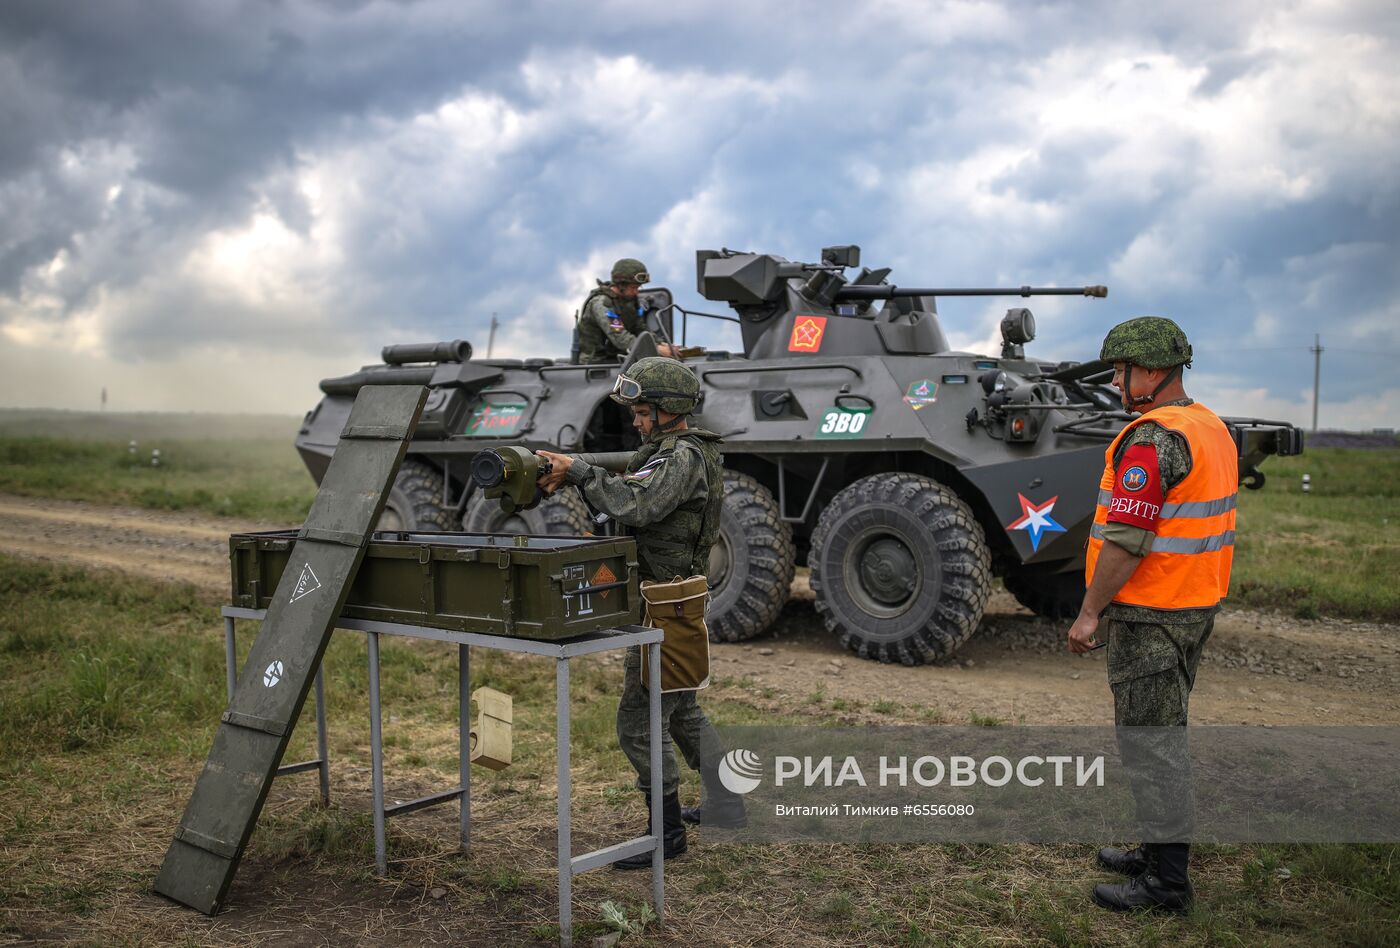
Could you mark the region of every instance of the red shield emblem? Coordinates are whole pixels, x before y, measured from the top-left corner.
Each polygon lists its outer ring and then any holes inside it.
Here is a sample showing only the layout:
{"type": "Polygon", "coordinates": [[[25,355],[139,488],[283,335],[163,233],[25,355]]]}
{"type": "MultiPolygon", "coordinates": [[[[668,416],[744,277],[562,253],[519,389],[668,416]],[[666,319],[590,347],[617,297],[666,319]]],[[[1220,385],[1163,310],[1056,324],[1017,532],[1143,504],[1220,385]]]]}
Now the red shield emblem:
{"type": "Polygon", "coordinates": [[[792,352],[816,352],[820,350],[827,317],[807,315],[798,315],[795,320],[789,343],[788,350],[792,352]]]}

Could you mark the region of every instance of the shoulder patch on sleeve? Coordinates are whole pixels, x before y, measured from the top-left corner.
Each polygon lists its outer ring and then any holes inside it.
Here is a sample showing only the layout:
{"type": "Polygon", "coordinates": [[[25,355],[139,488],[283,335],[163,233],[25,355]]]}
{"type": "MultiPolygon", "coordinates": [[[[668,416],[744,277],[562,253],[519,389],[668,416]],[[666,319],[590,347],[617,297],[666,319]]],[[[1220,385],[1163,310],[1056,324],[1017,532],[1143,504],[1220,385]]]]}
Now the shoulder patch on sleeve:
{"type": "Polygon", "coordinates": [[[1107,519],[1111,523],[1120,523],[1155,531],[1164,496],[1156,448],[1151,444],[1133,443],[1123,453],[1115,471],[1115,479],[1107,519]]]}
{"type": "Polygon", "coordinates": [[[660,469],[672,456],[668,453],[661,453],[650,459],[634,472],[624,475],[624,479],[628,481],[643,481],[648,479],[660,469]]]}

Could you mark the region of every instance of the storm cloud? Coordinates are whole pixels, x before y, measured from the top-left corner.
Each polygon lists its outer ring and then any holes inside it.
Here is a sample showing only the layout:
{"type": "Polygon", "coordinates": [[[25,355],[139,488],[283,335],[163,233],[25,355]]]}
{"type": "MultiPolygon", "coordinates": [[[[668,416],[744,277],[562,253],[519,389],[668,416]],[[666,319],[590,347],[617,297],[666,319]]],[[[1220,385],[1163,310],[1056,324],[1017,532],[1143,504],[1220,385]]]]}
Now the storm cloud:
{"type": "MultiPolygon", "coordinates": [[[[275,0],[9,0],[0,18],[0,404],[92,407],[97,385],[111,384],[116,407],[299,411],[311,405],[320,376],[350,370],[387,342],[466,337],[483,350],[492,313],[500,314],[497,355],[563,354],[579,299],[616,255],[639,255],[684,304],[707,308],[693,292],[695,248],[731,246],[811,260],[825,243],[860,243],[868,264],[893,266],[897,283],[1108,283],[1110,299],[1034,302],[1042,333],[1031,350],[1047,358],[1090,358],[1113,321],[1147,312],[1177,317],[1197,343],[1191,385],[1218,409],[1305,419],[1310,404],[1312,334],[1324,337],[1324,425],[1400,425],[1400,274],[1400,76],[1395,69],[1400,10],[1388,3],[1084,4],[972,2],[832,4],[351,2],[275,0]],[[247,366],[262,366],[267,381],[249,387],[247,366]]],[[[947,302],[943,319],[955,345],[990,346],[1004,304],[947,302]]],[[[703,342],[735,344],[716,329],[703,342]]]]}

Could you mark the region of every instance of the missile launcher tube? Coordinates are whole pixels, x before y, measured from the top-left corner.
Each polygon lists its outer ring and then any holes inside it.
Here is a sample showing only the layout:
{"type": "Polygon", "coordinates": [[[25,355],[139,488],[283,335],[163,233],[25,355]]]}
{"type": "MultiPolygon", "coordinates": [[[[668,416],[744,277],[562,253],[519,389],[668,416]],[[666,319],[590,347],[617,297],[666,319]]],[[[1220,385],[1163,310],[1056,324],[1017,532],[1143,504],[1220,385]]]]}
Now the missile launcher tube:
{"type": "Polygon", "coordinates": [[[387,365],[401,365],[413,363],[462,362],[470,360],[473,351],[471,345],[467,340],[457,340],[429,343],[386,345],[381,352],[381,357],[387,365]]]}

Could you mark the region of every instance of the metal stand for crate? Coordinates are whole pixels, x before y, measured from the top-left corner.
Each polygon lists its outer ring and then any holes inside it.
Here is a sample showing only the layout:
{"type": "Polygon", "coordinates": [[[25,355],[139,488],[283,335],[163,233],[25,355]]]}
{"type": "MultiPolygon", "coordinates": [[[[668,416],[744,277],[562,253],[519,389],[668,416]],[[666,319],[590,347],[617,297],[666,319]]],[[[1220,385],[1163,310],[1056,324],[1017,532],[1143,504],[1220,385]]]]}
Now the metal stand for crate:
{"type": "MultiPolygon", "coordinates": [[[[443,630],[422,626],[340,617],[335,627],[367,633],[375,850],[377,875],[387,876],[386,818],[459,799],[460,847],[466,850],[470,837],[470,729],[469,646],[474,646],[554,658],[556,671],[556,742],[558,777],[558,831],[557,844],[561,945],[572,945],[572,878],[577,875],[647,851],[652,854],[653,907],[660,923],[664,917],[662,785],[660,690],[650,689],[651,834],[576,856],[572,854],[570,739],[570,661],[578,656],[641,645],[649,663],[649,681],[660,681],[660,630],[634,625],[591,633],[558,642],[443,630]],[[385,807],[381,716],[379,635],[384,634],[430,639],[459,645],[459,787],[385,807]]],[[[322,670],[318,669],[315,684],[319,759],[278,768],[279,775],[320,767],[322,800],[329,801],[329,788],[322,670]]],[[[263,620],[266,610],[225,606],[223,610],[230,695],[236,678],[235,619],[263,620]]]]}

